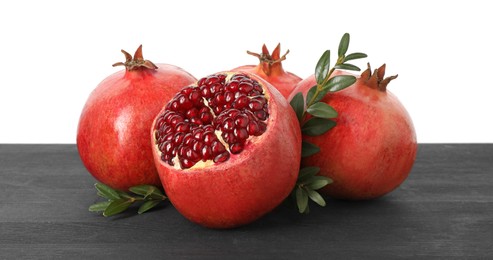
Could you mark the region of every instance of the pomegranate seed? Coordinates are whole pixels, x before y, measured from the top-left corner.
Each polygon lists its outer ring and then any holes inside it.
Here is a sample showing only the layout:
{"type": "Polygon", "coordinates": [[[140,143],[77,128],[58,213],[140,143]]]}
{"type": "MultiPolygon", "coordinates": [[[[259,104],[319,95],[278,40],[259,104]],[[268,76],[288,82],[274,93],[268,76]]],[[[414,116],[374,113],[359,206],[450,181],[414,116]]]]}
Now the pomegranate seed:
{"type": "Polygon", "coordinates": [[[235,124],[237,127],[246,128],[249,122],[248,116],[244,115],[245,114],[240,114],[235,117],[235,124]]]}
{"type": "Polygon", "coordinates": [[[193,124],[198,125],[202,125],[204,124],[203,121],[196,117],[194,117],[190,119],[190,122],[193,124]]]}
{"type": "Polygon", "coordinates": [[[213,154],[217,154],[222,153],[226,150],[222,143],[216,140],[217,141],[213,141],[213,143],[211,145],[211,149],[213,154]]]}
{"type": "Polygon", "coordinates": [[[184,137],[182,142],[183,144],[188,146],[189,145],[191,144],[194,139],[191,133],[187,133],[184,137]]]}
{"type": "Polygon", "coordinates": [[[204,143],[199,141],[198,141],[194,143],[192,148],[195,152],[199,152],[203,149],[204,145],[204,143]]]}
{"type": "Polygon", "coordinates": [[[230,155],[229,152],[224,152],[220,154],[215,157],[213,161],[216,163],[223,162],[227,161],[228,160],[230,155]]]}
{"type": "Polygon", "coordinates": [[[240,82],[235,80],[231,80],[228,85],[227,88],[227,90],[231,91],[233,93],[237,91],[238,91],[238,87],[240,82]]]}
{"type": "Polygon", "coordinates": [[[184,133],[178,133],[174,136],[173,141],[173,142],[176,146],[177,145],[181,144],[185,135],[184,133]]]}
{"type": "Polygon", "coordinates": [[[194,87],[187,87],[183,89],[179,92],[182,94],[186,96],[190,94],[192,92],[193,88],[194,87]]]}
{"type": "Polygon", "coordinates": [[[236,142],[236,139],[234,133],[228,132],[223,132],[221,136],[222,136],[223,140],[229,144],[236,142]]]}
{"type": "Polygon", "coordinates": [[[267,118],[267,113],[263,110],[258,110],[260,111],[255,111],[255,113],[256,117],[263,121],[264,120],[268,119],[267,118]]]}
{"type": "Polygon", "coordinates": [[[233,131],[233,133],[236,138],[237,139],[242,141],[247,139],[249,136],[247,130],[243,128],[235,128],[233,131]]]}
{"type": "Polygon", "coordinates": [[[250,103],[248,105],[249,108],[254,111],[262,110],[263,109],[263,105],[260,101],[256,100],[250,100],[250,103]]]}
{"type": "Polygon", "coordinates": [[[249,135],[254,135],[258,136],[259,131],[259,127],[257,123],[258,122],[252,121],[250,121],[247,127],[247,131],[249,135]]]}
{"type": "Polygon", "coordinates": [[[211,93],[209,88],[207,87],[201,87],[200,90],[203,97],[208,98],[211,96],[211,93]]]}
{"type": "Polygon", "coordinates": [[[177,132],[186,133],[190,131],[190,124],[185,122],[182,122],[178,123],[175,127],[177,132]]]}
{"type": "Polygon", "coordinates": [[[197,117],[199,112],[200,111],[196,108],[194,107],[186,111],[186,117],[190,119],[190,118],[197,117]]]}
{"type": "Polygon", "coordinates": [[[211,131],[206,131],[203,136],[204,139],[202,140],[206,143],[205,144],[211,145],[213,141],[217,139],[217,138],[213,132],[211,131]]]}
{"type": "Polygon", "coordinates": [[[232,154],[239,154],[242,150],[243,152],[244,146],[242,143],[235,143],[230,146],[230,150],[232,154]]]}
{"type": "Polygon", "coordinates": [[[183,169],[186,169],[191,167],[196,163],[188,159],[184,158],[182,159],[180,159],[180,164],[183,169]]]}
{"type": "Polygon", "coordinates": [[[222,126],[223,124],[222,130],[228,132],[234,131],[233,130],[234,126],[234,122],[233,119],[229,118],[228,118],[223,122],[222,126]]]}
{"type": "Polygon", "coordinates": [[[199,89],[194,89],[188,96],[192,103],[197,106],[197,105],[201,104],[202,98],[201,99],[201,94],[199,89]]]}
{"type": "Polygon", "coordinates": [[[204,112],[202,113],[201,113],[199,117],[200,119],[203,123],[204,124],[210,124],[212,121],[213,116],[212,115],[210,112],[204,112]]]}
{"type": "Polygon", "coordinates": [[[201,155],[202,155],[204,161],[207,160],[211,159],[212,157],[212,151],[211,147],[207,146],[204,146],[201,151],[201,155]]]}
{"type": "Polygon", "coordinates": [[[227,103],[231,103],[234,99],[234,92],[228,91],[226,91],[224,95],[225,101],[227,103]]]}
{"type": "Polygon", "coordinates": [[[245,94],[247,94],[254,89],[254,85],[253,87],[252,83],[248,82],[243,82],[239,84],[238,89],[240,91],[244,93],[245,94]]]}

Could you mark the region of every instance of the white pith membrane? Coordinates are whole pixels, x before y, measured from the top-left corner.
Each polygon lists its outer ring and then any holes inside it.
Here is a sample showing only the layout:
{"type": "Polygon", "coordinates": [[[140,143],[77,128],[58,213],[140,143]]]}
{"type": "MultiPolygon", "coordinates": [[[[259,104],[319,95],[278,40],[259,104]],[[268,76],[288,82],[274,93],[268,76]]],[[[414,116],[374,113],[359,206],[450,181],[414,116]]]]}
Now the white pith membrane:
{"type": "Polygon", "coordinates": [[[269,114],[269,97],[261,83],[254,78],[242,73],[225,72],[212,75],[201,79],[194,85],[185,88],[172,99],[156,120],[153,132],[154,142],[159,155],[163,162],[177,169],[193,169],[202,168],[229,160],[230,156],[241,153],[249,144],[254,143],[266,131],[269,114]],[[210,94],[205,94],[207,87],[212,93],[212,89],[221,89],[210,94]],[[194,97],[197,91],[201,93],[200,99],[194,97]],[[180,132],[184,128],[189,131],[180,132]],[[208,120],[207,111],[211,116],[208,120]],[[187,104],[187,98],[192,104],[187,104]],[[253,86],[252,90],[248,83],[253,86]],[[224,102],[218,101],[223,98],[224,102]],[[197,153],[200,158],[196,158],[197,153]]]}

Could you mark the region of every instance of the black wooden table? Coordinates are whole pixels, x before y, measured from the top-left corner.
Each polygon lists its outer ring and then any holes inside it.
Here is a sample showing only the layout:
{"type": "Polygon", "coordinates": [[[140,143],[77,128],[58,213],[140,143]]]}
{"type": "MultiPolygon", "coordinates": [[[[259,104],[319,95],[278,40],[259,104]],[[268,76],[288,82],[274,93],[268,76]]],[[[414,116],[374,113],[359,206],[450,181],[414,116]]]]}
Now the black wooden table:
{"type": "Polygon", "coordinates": [[[310,215],[301,215],[287,205],[282,205],[274,211],[251,225],[231,230],[212,230],[200,227],[186,220],[168,203],[142,215],[136,215],[136,209],[131,209],[122,215],[106,218],[99,214],[88,211],[88,206],[100,200],[93,186],[95,182],[80,162],[75,145],[32,145],[0,144],[0,259],[71,259],[75,258],[124,259],[136,258],[145,259],[156,257],[169,259],[180,258],[229,258],[264,259],[280,258],[317,259],[326,257],[344,259],[351,257],[363,258],[439,256],[447,258],[451,256],[493,258],[493,144],[420,144],[416,163],[409,177],[402,186],[390,194],[380,199],[362,202],[352,202],[327,199],[328,205],[324,208],[312,206],[310,215]]]}

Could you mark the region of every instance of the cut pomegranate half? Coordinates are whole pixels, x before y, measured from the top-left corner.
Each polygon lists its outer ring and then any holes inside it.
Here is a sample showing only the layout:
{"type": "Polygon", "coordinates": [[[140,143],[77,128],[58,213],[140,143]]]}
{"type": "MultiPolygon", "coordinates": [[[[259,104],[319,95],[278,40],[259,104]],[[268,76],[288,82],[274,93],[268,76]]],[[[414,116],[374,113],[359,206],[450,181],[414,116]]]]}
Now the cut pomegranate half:
{"type": "Polygon", "coordinates": [[[156,120],[155,129],[155,140],[161,155],[161,160],[172,166],[176,166],[183,169],[190,168],[198,163],[211,161],[215,163],[223,162],[229,159],[230,154],[239,154],[248,143],[250,137],[259,136],[265,132],[267,127],[266,121],[269,117],[268,104],[268,98],[259,82],[242,73],[236,74],[219,73],[200,79],[196,85],[189,86],[180,91],[168,104],[156,120]]]}

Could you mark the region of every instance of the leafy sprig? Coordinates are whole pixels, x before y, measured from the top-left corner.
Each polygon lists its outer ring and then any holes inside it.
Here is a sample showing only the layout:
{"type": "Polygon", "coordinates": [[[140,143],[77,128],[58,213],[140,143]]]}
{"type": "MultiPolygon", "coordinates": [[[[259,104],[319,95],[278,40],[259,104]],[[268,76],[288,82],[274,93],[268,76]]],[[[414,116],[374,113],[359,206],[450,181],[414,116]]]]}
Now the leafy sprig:
{"type": "Polygon", "coordinates": [[[133,204],[137,202],[142,203],[138,210],[138,214],[141,214],[153,208],[163,201],[167,200],[167,197],[157,187],[150,185],[141,185],[128,188],[132,192],[129,193],[114,189],[101,183],[96,183],[95,186],[98,195],[103,198],[107,199],[107,201],[99,202],[94,204],[89,207],[89,211],[96,212],[103,212],[103,216],[108,217],[118,214],[128,209],[133,204]]]}
{"type": "MultiPolygon", "coordinates": [[[[296,114],[300,124],[303,135],[312,136],[317,136],[322,135],[334,127],[337,124],[332,119],[338,116],[337,111],[329,105],[321,101],[327,93],[340,91],[350,86],[356,82],[356,77],[352,75],[341,75],[331,76],[336,69],[345,70],[360,71],[360,68],[347,62],[350,61],[367,57],[367,55],[359,52],[351,53],[346,55],[349,45],[350,39],[350,35],[345,32],[340,41],[338,51],[338,57],[333,67],[330,67],[330,58],[331,54],[330,50],[326,50],[320,58],[316,66],[314,76],[317,84],[311,87],[304,98],[302,93],[297,93],[293,98],[290,103],[296,114]]],[[[321,206],[326,206],[324,198],[316,191],[333,182],[330,178],[316,175],[320,170],[317,166],[309,166],[300,169],[296,185],[292,192],[292,196],[295,200],[300,213],[309,213],[309,207],[308,205],[309,199],[321,206]]],[[[307,157],[315,154],[319,152],[320,148],[316,145],[303,140],[302,145],[302,157],[307,157]]]]}

